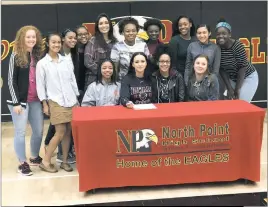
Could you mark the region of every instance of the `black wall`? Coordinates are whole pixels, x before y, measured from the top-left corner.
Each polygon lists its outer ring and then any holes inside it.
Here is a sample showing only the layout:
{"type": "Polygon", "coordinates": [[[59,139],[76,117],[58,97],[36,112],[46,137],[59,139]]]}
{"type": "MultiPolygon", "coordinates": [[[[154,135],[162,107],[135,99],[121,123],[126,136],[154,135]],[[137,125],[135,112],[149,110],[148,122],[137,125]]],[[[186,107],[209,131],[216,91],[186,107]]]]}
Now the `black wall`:
{"type": "MultiPolygon", "coordinates": [[[[2,5],[2,43],[4,39],[10,43],[14,41],[17,30],[21,27],[27,25],[35,25],[44,34],[50,31],[61,31],[68,27],[74,27],[83,23],[94,23],[96,18],[100,13],[105,12],[112,18],[131,15],[136,16],[156,17],[162,20],[168,20],[172,21],[180,15],[185,14],[193,18],[195,24],[205,23],[211,26],[212,32],[212,38],[215,38],[214,28],[219,18],[224,17],[232,26],[233,30],[232,35],[234,39],[247,38],[250,42],[252,37],[260,37],[259,52],[265,52],[267,55],[267,47],[266,43],[267,33],[267,2],[200,2],[161,2],[154,2],[101,3],[66,4],[44,5],[2,5]]],[[[259,86],[256,95],[254,96],[253,103],[262,107],[266,107],[267,93],[267,64],[265,59],[265,63],[254,64],[259,74],[259,86]]],[[[10,120],[9,112],[6,103],[6,99],[8,91],[7,81],[8,65],[9,57],[12,51],[13,47],[11,47],[7,57],[3,59],[3,43],[1,47],[2,65],[2,70],[1,74],[3,82],[1,102],[2,120],[10,120]]],[[[252,54],[252,46],[250,46],[250,51],[252,54]]],[[[166,35],[171,36],[170,32],[166,35]]]]}

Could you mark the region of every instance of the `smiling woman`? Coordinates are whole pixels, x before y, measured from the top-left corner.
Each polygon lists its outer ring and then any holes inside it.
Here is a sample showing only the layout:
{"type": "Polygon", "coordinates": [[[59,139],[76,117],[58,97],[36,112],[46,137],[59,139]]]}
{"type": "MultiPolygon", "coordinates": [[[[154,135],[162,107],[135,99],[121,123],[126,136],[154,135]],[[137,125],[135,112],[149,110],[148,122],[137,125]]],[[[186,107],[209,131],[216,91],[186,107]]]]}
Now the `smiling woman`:
{"type": "Polygon", "coordinates": [[[258,79],[258,74],[255,68],[247,59],[246,53],[243,44],[239,41],[231,38],[231,33],[232,29],[230,24],[225,21],[224,19],[220,19],[219,23],[216,26],[216,40],[221,49],[221,56],[220,73],[226,85],[227,89],[227,95],[229,99],[240,99],[245,101],[250,102],[255,94],[258,87],[259,77],[258,79]]]}
{"type": "Polygon", "coordinates": [[[181,73],[184,78],[185,68],[185,66],[187,54],[187,49],[190,43],[196,41],[195,32],[195,28],[193,20],[189,17],[183,15],[177,18],[173,23],[173,31],[172,38],[169,44],[171,49],[172,55],[173,65],[171,66],[175,66],[176,70],[181,73]]]}
{"type": "Polygon", "coordinates": [[[88,86],[96,80],[97,76],[97,72],[100,62],[103,60],[110,58],[111,50],[113,46],[116,42],[117,41],[113,34],[113,28],[112,23],[109,17],[105,13],[101,13],[97,18],[95,22],[95,34],[86,45],[84,58],[85,68],[86,66],[85,86],[84,90],[86,91],[88,86]]]}
{"type": "Polygon", "coordinates": [[[184,78],[186,86],[188,85],[189,78],[193,71],[192,64],[193,66],[193,61],[198,55],[203,54],[207,56],[208,58],[208,62],[209,72],[215,74],[217,77],[219,73],[220,63],[220,56],[221,54],[219,46],[209,41],[210,35],[211,35],[211,31],[209,26],[205,24],[201,24],[200,26],[199,24],[196,30],[196,34],[198,41],[191,43],[188,48],[187,51],[186,65],[184,78]]]}
{"type": "Polygon", "coordinates": [[[187,86],[188,92],[188,100],[191,101],[211,101],[218,100],[219,98],[219,84],[217,76],[215,74],[211,74],[209,70],[209,61],[208,56],[201,54],[194,59],[193,64],[193,68],[194,72],[190,75],[190,78],[187,86]]]}
{"type": "Polygon", "coordinates": [[[27,121],[29,120],[33,133],[31,137],[31,152],[30,165],[38,165],[41,163],[42,159],[39,154],[42,139],[43,127],[43,119],[42,106],[37,95],[36,78],[36,65],[42,55],[43,42],[40,31],[35,26],[25,26],[20,28],[16,35],[14,46],[14,51],[11,55],[9,64],[8,79],[9,97],[7,101],[8,107],[12,116],[12,120],[15,128],[14,146],[17,157],[20,163],[18,167],[18,172],[28,176],[33,174],[28,164],[25,152],[25,134],[27,126],[27,121]]]}
{"type": "Polygon", "coordinates": [[[62,162],[60,166],[63,169],[68,172],[73,170],[71,166],[69,165],[67,160],[70,147],[71,133],[72,108],[78,104],[77,98],[79,94],[75,76],[73,72],[74,65],[66,58],[59,53],[61,49],[61,36],[56,33],[50,33],[46,39],[47,55],[37,63],[37,76],[36,74],[38,98],[43,102],[43,110],[45,114],[50,116],[50,122],[55,128],[55,133],[52,138],[47,147],[45,156],[43,162],[41,162],[39,167],[46,172],[55,173],[58,171],[55,165],[51,165],[51,157],[60,142],[62,147],[62,162]]]}
{"type": "Polygon", "coordinates": [[[130,65],[129,67],[128,74],[123,78],[121,88],[120,94],[120,98],[121,104],[127,107],[128,108],[133,108],[135,103],[136,104],[147,104],[152,102],[152,86],[151,82],[147,65],[148,62],[147,57],[143,52],[138,52],[134,53],[130,61],[130,65]]]}
{"type": "Polygon", "coordinates": [[[130,64],[130,60],[135,52],[142,52],[148,57],[150,53],[146,43],[136,38],[139,30],[139,25],[137,20],[131,17],[129,17],[122,20],[121,21],[119,25],[119,33],[124,35],[124,40],[117,43],[113,46],[111,53],[111,58],[115,64],[118,75],[118,79],[121,81],[124,76],[128,73],[128,71],[130,64]]]}

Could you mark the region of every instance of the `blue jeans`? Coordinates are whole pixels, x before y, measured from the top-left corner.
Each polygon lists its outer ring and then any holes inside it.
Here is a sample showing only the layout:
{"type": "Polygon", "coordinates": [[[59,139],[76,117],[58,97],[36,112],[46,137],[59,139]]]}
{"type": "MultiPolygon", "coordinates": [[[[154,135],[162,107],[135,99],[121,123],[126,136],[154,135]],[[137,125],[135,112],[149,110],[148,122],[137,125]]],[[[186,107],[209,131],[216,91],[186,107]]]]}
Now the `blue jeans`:
{"type": "Polygon", "coordinates": [[[25,136],[27,124],[28,119],[32,130],[32,134],[30,143],[31,151],[31,156],[34,158],[38,157],[42,140],[44,120],[42,107],[41,102],[29,102],[31,103],[27,103],[26,108],[22,107],[22,111],[19,115],[14,112],[13,111],[13,106],[9,105],[8,106],[9,109],[11,113],[12,119],[14,126],[15,129],[14,146],[17,157],[20,162],[25,162],[27,161],[26,157],[25,142],[25,136]]]}
{"type": "MultiPolygon", "coordinates": [[[[252,100],[257,90],[259,81],[258,75],[257,71],[255,71],[247,77],[245,78],[242,84],[240,91],[239,99],[242,100],[249,102],[252,100]]],[[[231,85],[234,89],[237,83],[231,80],[230,81],[231,85]]]]}

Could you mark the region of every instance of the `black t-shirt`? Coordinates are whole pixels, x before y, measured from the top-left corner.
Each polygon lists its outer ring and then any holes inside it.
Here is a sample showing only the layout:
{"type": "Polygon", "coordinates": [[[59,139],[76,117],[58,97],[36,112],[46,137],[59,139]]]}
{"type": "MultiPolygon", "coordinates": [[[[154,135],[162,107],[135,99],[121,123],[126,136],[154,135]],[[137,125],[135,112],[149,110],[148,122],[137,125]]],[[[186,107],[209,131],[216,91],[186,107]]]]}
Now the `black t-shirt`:
{"type": "Polygon", "coordinates": [[[79,89],[80,90],[84,90],[85,84],[85,74],[86,68],[84,64],[84,53],[79,53],[79,87],[78,85],[79,89]]]}
{"type": "Polygon", "coordinates": [[[132,101],[135,104],[145,104],[152,103],[152,88],[151,81],[143,78],[139,78],[134,75],[126,75],[123,79],[121,85],[121,89],[120,94],[121,104],[125,106],[128,101],[132,101]]]}
{"type": "Polygon", "coordinates": [[[169,93],[168,89],[169,77],[166,77],[160,76],[159,79],[160,80],[159,85],[159,96],[161,103],[169,103],[169,96],[168,92],[169,93]]]}

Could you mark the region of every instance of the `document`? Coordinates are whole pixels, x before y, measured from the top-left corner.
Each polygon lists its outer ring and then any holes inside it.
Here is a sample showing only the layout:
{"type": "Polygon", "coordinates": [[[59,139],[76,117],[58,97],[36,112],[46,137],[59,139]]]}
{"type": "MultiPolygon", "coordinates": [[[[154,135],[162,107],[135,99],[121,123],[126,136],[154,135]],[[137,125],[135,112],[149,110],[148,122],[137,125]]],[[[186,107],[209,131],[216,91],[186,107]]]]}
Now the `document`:
{"type": "Polygon", "coordinates": [[[156,109],[156,106],[153,104],[136,104],[138,105],[134,105],[133,109],[136,110],[145,110],[152,109],[156,109]]]}

